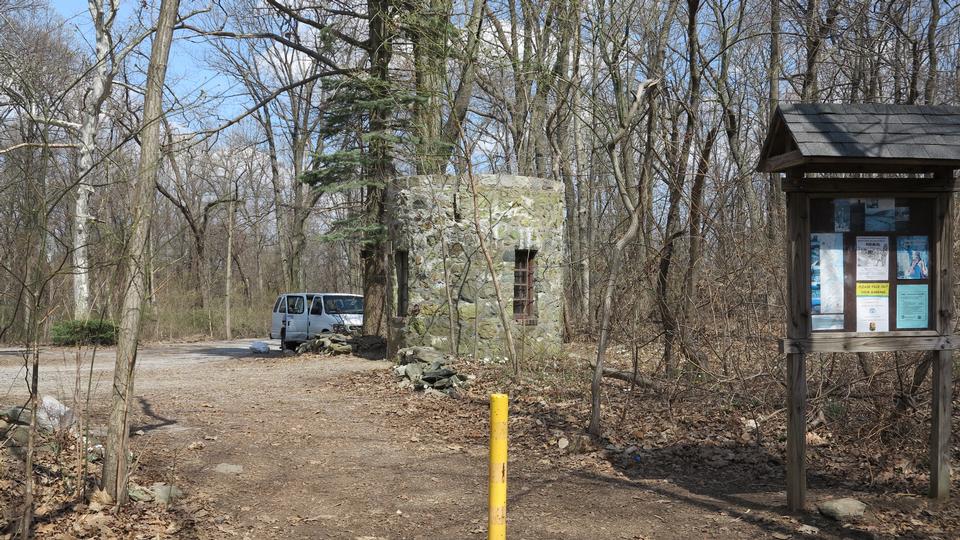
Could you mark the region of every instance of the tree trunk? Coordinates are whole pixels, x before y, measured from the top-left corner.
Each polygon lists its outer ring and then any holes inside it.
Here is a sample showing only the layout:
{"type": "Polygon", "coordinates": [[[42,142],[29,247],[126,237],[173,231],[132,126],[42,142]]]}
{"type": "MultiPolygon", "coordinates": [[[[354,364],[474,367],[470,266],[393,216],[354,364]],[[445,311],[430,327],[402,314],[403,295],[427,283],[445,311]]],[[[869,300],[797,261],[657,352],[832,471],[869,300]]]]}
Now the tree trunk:
{"type": "Polygon", "coordinates": [[[275,137],[270,116],[270,112],[265,105],[258,117],[265,131],[270,162],[271,176],[271,182],[274,198],[274,215],[277,234],[278,249],[280,254],[281,284],[284,292],[289,292],[291,287],[290,270],[287,231],[284,225],[285,223],[284,214],[286,210],[283,204],[283,188],[275,137]]]}
{"type": "Polygon", "coordinates": [[[233,263],[232,259],[233,251],[234,223],[236,201],[231,199],[228,209],[228,227],[225,278],[224,305],[225,329],[226,340],[232,340],[231,308],[232,270],[233,263]]]}
{"type": "Polygon", "coordinates": [[[134,189],[132,234],[128,244],[127,263],[127,284],[123,297],[123,309],[121,313],[112,392],[112,401],[101,486],[119,505],[127,502],[129,415],[134,388],[134,372],[142,312],[145,296],[145,252],[155,200],[154,193],[160,158],[160,130],[162,111],[162,95],[173,31],[177,16],[179,0],[162,0],[148,66],[141,134],[141,156],[134,189]]]}
{"type": "Polygon", "coordinates": [[[610,265],[605,286],[601,315],[600,332],[597,354],[591,386],[591,414],[588,431],[592,435],[599,436],[601,427],[601,397],[600,388],[604,371],[604,358],[609,339],[612,308],[612,302],[616,281],[619,275],[621,259],[624,248],[633,240],[640,228],[640,215],[635,211],[631,213],[630,224],[627,230],[616,242],[611,255],[610,265]]]}
{"type": "Polygon", "coordinates": [[[31,536],[31,531],[34,512],[33,508],[34,498],[34,463],[37,435],[37,413],[40,405],[38,383],[39,358],[40,354],[39,347],[39,325],[34,324],[33,335],[29,354],[24,359],[30,358],[29,369],[30,375],[29,390],[30,394],[29,405],[31,411],[27,446],[24,463],[25,472],[23,512],[20,527],[20,540],[29,540],[31,536]]]}
{"type": "Polygon", "coordinates": [[[829,0],[825,21],[820,18],[820,0],[808,0],[804,15],[805,19],[806,33],[805,43],[806,47],[806,63],[801,92],[801,101],[805,103],[816,102],[819,98],[819,88],[818,79],[820,55],[824,40],[831,30],[838,14],[837,6],[838,0],[829,0]]]}
{"type": "MultiPolygon", "coordinates": [[[[771,0],[771,20],[770,24],[769,67],[767,76],[769,88],[768,101],[768,112],[767,123],[769,124],[779,103],[780,55],[780,4],[782,0],[771,0]]],[[[780,229],[781,204],[780,199],[779,173],[770,173],[768,178],[769,186],[768,200],[767,237],[771,242],[775,239],[776,231],[780,229]]],[[[769,287],[772,292],[777,287],[769,287]]]]}
{"type": "Polygon", "coordinates": [[[413,129],[416,136],[415,159],[415,167],[417,174],[441,174],[446,165],[440,143],[442,105],[441,100],[441,91],[446,72],[447,48],[447,26],[451,5],[448,0],[424,0],[420,15],[412,19],[410,36],[413,52],[415,86],[418,99],[414,107],[413,129]]]}
{"type": "Polygon", "coordinates": [[[719,127],[714,127],[708,133],[704,142],[690,194],[690,211],[688,232],[689,244],[688,264],[684,280],[684,301],[686,305],[684,312],[684,318],[695,313],[698,295],[697,277],[702,247],[702,225],[704,217],[704,192],[711,154],[719,127]]]}
{"type": "Polygon", "coordinates": [[[683,341],[682,330],[677,312],[671,304],[669,297],[669,276],[677,238],[682,234],[679,223],[681,210],[680,205],[684,190],[688,159],[694,135],[697,128],[701,95],[701,74],[697,59],[700,51],[697,26],[697,14],[699,10],[699,0],[688,0],[688,32],[689,86],[686,107],[686,123],[682,142],[676,152],[675,159],[676,165],[669,187],[669,203],[666,224],[666,233],[656,281],[657,303],[660,312],[664,335],[664,347],[663,360],[665,372],[668,377],[672,376],[674,368],[673,349],[676,339],[683,341]]]}
{"type": "Polygon", "coordinates": [[[94,155],[96,148],[96,137],[102,105],[109,94],[112,84],[112,75],[108,63],[112,54],[112,41],[110,33],[115,14],[111,12],[106,17],[99,2],[88,2],[95,32],[95,49],[96,63],[91,82],[84,96],[81,116],[77,192],[74,208],[74,243],[73,247],[74,279],[74,318],[81,320],[89,319],[91,311],[90,298],[90,268],[88,251],[89,235],[88,227],[92,221],[89,208],[91,196],[94,190],[90,182],[90,177],[94,164],[94,155]]]}
{"type": "MultiPolygon", "coordinates": [[[[369,146],[370,164],[368,175],[372,185],[367,187],[364,200],[366,220],[373,229],[363,240],[364,250],[362,254],[364,307],[363,333],[367,335],[378,335],[386,338],[386,297],[393,292],[387,290],[386,244],[384,238],[386,227],[386,199],[393,172],[390,144],[384,135],[390,121],[391,113],[386,107],[376,107],[370,113],[370,131],[372,135],[369,146]]],[[[370,69],[370,77],[377,82],[372,85],[373,99],[381,99],[390,86],[390,75],[389,68],[392,55],[392,36],[390,18],[390,0],[368,0],[370,69]]]]}
{"type": "MultiPolygon", "coordinates": [[[[45,250],[48,226],[46,202],[47,192],[47,167],[49,156],[46,148],[39,151],[39,163],[35,163],[32,150],[27,164],[24,168],[24,178],[26,182],[24,217],[26,233],[25,253],[20,295],[25,297],[25,311],[31,315],[24,323],[24,337],[30,351],[24,355],[24,367],[29,374],[28,385],[30,410],[36,413],[39,403],[39,346],[40,342],[45,283],[49,269],[46,263],[45,250]]],[[[24,496],[20,526],[20,539],[27,540],[31,537],[35,488],[34,470],[34,459],[37,437],[37,414],[31,414],[24,468],[24,496]]],[[[26,139],[47,140],[48,134],[31,124],[26,139]]]]}
{"type": "MultiPolygon", "coordinates": [[[[591,413],[588,430],[591,435],[599,436],[601,428],[601,387],[604,370],[605,354],[609,339],[613,297],[616,281],[619,276],[622,255],[626,246],[630,244],[641,229],[644,191],[640,185],[636,190],[625,184],[624,165],[620,159],[622,153],[618,146],[628,134],[641,103],[648,100],[647,92],[657,81],[648,80],[639,85],[632,106],[620,112],[619,129],[607,144],[607,152],[611,160],[611,166],[620,198],[629,212],[630,220],[627,230],[619,237],[612,250],[602,306],[600,332],[591,387],[591,413]],[[636,200],[631,197],[631,192],[635,194],[636,200]]],[[[651,133],[646,133],[649,141],[651,133]]],[[[648,123],[648,128],[654,124],[648,123]]]]}
{"type": "Polygon", "coordinates": [[[928,61],[928,77],[926,83],[924,95],[925,103],[929,105],[934,104],[936,88],[938,77],[938,56],[936,34],[940,19],[940,4],[939,0],[930,0],[931,8],[930,20],[927,37],[928,61]]]}

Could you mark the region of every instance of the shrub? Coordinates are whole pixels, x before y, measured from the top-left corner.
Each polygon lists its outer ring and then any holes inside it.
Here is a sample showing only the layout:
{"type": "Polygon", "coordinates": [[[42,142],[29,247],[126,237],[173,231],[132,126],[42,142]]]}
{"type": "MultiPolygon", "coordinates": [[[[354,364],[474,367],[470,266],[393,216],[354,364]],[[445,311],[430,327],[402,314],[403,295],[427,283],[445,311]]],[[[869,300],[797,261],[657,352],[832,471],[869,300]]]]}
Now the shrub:
{"type": "Polygon", "coordinates": [[[52,327],[51,335],[53,343],[60,346],[83,345],[115,345],[117,338],[118,327],[115,322],[108,320],[90,319],[92,320],[74,320],[59,322],[52,327]]]}

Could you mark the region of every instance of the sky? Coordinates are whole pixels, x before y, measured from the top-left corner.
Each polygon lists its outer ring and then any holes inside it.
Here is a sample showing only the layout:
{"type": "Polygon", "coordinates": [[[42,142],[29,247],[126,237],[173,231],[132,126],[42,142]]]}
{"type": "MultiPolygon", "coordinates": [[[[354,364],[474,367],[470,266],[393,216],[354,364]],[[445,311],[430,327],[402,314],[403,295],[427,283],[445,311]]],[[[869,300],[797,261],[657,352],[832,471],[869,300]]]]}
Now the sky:
{"type": "MultiPolygon", "coordinates": [[[[209,95],[216,95],[231,90],[230,80],[206,67],[205,55],[208,49],[198,40],[183,39],[189,35],[183,31],[177,31],[170,53],[167,76],[167,84],[173,89],[173,93],[178,99],[190,102],[202,91],[209,95]]],[[[75,31],[78,44],[85,49],[85,53],[92,55],[93,49],[93,31],[86,0],[49,0],[51,7],[65,19],[67,27],[75,31]]],[[[117,20],[114,25],[115,31],[121,31],[130,24],[140,0],[119,0],[120,12],[117,20]]],[[[221,108],[225,114],[230,114],[230,110],[238,109],[239,104],[232,104],[228,102],[221,108]]],[[[133,58],[134,62],[145,72],[146,58],[133,58]]],[[[147,55],[149,49],[143,48],[147,55]]],[[[181,13],[187,8],[181,7],[181,13]]]]}

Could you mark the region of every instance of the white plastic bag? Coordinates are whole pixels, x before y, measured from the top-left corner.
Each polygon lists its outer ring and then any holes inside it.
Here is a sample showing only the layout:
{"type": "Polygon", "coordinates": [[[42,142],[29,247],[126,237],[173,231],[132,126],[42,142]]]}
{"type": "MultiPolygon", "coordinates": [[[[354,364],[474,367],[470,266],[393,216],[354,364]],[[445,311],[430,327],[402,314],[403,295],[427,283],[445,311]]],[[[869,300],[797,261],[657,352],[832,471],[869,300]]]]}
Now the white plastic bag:
{"type": "Polygon", "coordinates": [[[268,344],[261,341],[255,341],[249,347],[250,351],[256,354],[268,354],[270,350],[268,344]]]}

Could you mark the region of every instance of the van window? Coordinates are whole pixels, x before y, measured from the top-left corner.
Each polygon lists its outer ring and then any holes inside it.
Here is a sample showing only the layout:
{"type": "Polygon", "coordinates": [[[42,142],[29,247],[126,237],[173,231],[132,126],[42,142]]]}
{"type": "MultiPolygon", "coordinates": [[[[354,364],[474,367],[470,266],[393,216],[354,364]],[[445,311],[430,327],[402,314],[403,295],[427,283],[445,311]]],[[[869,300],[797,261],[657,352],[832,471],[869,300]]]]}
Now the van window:
{"type": "Polygon", "coordinates": [[[310,313],[312,315],[322,315],[322,305],[321,298],[318,296],[314,297],[310,313]]]}
{"type": "Polygon", "coordinates": [[[280,312],[280,308],[283,297],[279,296],[276,301],[273,310],[275,312],[280,312]]]}
{"type": "Polygon", "coordinates": [[[290,314],[304,314],[304,298],[301,296],[287,296],[287,312],[290,314]]]}
{"type": "Polygon", "coordinates": [[[329,314],[363,314],[363,298],[355,296],[337,296],[329,295],[324,297],[324,310],[329,314]]]}

